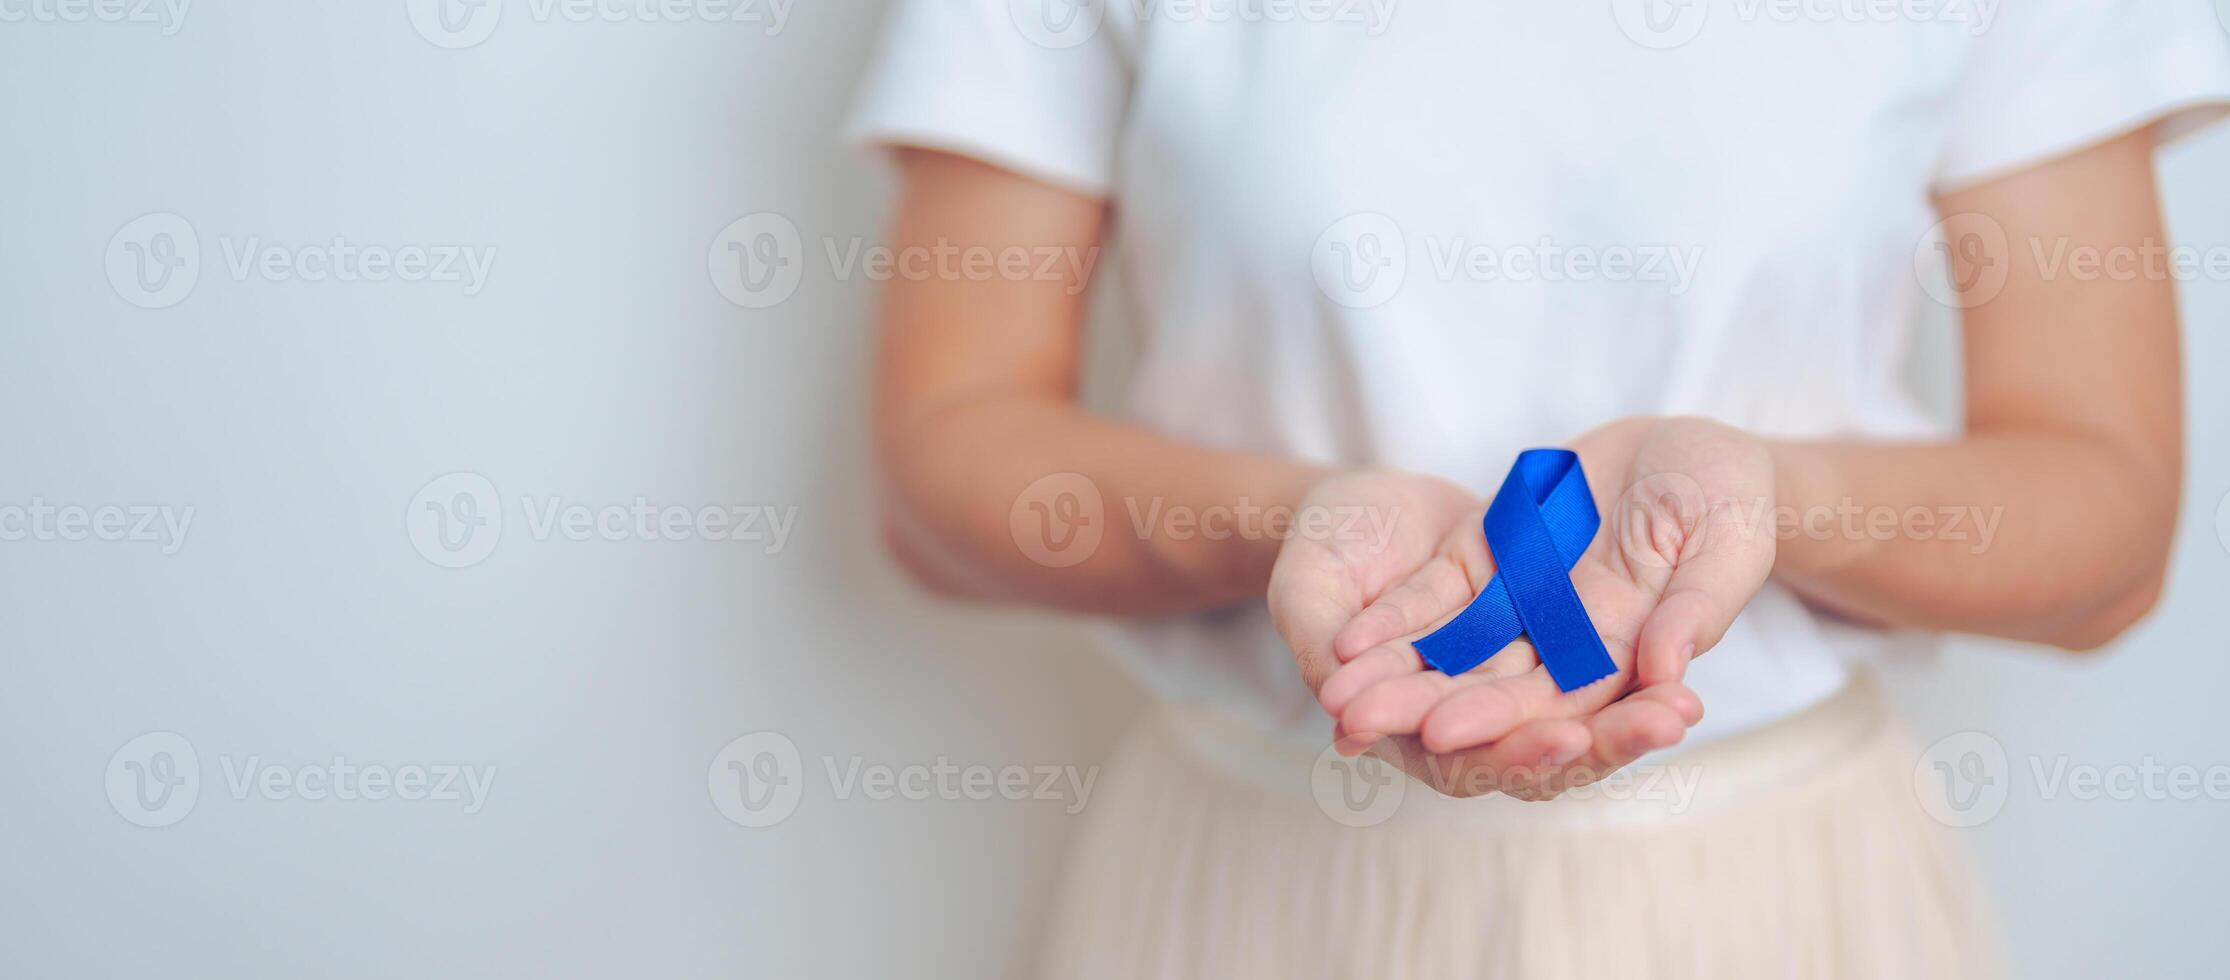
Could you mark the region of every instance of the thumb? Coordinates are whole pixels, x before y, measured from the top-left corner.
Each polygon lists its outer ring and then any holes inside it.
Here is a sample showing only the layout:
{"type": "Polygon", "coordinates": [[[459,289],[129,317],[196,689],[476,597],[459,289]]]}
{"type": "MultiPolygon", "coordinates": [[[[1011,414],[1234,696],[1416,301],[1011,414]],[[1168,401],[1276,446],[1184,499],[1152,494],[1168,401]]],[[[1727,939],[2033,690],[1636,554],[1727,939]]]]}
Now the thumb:
{"type": "Polygon", "coordinates": [[[1715,508],[1702,520],[1674,570],[1657,604],[1644,623],[1638,638],[1637,683],[1644,687],[1682,680],[1689,661],[1716,645],[1771,574],[1775,552],[1772,534],[1730,515],[1731,508],[1715,508]]]}
{"type": "Polygon", "coordinates": [[[1340,665],[1333,653],[1333,638],[1364,606],[1354,583],[1331,567],[1303,561],[1290,561],[1283,555],[1273,570],[1266,598],[1272,624],[1289,648],[1304,682],[1315,693],[1340,665]]]}

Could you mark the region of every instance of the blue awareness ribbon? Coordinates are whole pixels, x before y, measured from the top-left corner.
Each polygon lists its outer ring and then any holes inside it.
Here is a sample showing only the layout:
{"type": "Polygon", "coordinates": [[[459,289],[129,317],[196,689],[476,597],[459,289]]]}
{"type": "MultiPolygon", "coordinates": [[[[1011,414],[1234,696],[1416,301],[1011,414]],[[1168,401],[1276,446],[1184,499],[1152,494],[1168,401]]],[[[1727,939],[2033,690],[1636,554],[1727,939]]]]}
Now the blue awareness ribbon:
{"type": "Polygon", "coordinates": [[[1483,518],[1484,533],[1498,569],[1478,597],[1453,620],[1415,643],[1426,664],[1450,676],[1468,672],[1523,635],[1529,637],[1559,689],[1571,692],[1610,675],[1617,670],[1576,593],[1568,574],[1600,529],[1601,519],[1576,453],[1558,449],[1534,449],[1520,454],[1483,518]]]}

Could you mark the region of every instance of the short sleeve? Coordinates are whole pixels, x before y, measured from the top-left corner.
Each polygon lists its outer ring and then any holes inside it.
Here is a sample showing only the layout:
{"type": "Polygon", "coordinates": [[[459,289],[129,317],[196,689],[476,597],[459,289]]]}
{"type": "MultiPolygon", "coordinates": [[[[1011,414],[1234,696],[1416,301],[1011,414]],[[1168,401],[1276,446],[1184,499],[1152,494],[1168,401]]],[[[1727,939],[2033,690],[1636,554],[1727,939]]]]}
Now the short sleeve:
{"type": "Polygon", "coordinates": [[[967,156],[1057,186],[1102,198],[1109,192],[1118,133],[1129,99],[1131,72],[1123,41],[1125,25],[1115,21],[1128,4],[1072,0],[896,0],[879,52],[855,104],[846,137],[857,146],[918,146],[967,156]]]}
{"type": "Polygon", "coordinates": [[[2214,0],[2011,0],[1997,6],[1997,20],[1975,37],[1951,110],[1934,182],[1939,190],[1969,186],[2071,153],[2156,122],[2163,144],[2178,139],[2230,112],[2230,4],[2217,11],[2214,0]]]}

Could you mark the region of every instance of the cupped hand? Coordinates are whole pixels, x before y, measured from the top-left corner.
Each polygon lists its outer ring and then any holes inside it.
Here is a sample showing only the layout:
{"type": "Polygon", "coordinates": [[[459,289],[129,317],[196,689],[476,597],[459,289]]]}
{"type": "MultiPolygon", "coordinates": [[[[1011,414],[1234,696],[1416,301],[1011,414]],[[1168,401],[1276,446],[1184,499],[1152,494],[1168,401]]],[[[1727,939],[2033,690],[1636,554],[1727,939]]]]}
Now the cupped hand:
{"type": "Polygon", "coordinates": [[[1765,581],[1774,562],[1772,460],[1762,443],[1737,430],[1704,420],[1643,418],[1615,422],[1573,440],[1604,519],[1602,529],[1572,571],[1573,584],[1618,669],[1612,676],[1570,693],[1560,690],[1522,637],[1466,674],[1450,677],[1425,666],[1412,642],[1455,616],[1479,593],[1496,569],[1480,525],[1484,507],[1477,503],[1446,526],[1432,553],[1396,581],[1359,580],[1343,585],[1342,600],[1362,596],[1365,604],[1331,636],[1330,653],[1340,666],[1315,686],[1323,706],[1337,719],[1341,750],[1356,753],[1393,737],[1395,751],[1379,750],[1442,791],[1457,796],[1499,791],[1530,800],[1552,797],[1677,742],[1702,716],[1701,702],[1680,682],[1690,659],[1714,646],[1765,581]]]}

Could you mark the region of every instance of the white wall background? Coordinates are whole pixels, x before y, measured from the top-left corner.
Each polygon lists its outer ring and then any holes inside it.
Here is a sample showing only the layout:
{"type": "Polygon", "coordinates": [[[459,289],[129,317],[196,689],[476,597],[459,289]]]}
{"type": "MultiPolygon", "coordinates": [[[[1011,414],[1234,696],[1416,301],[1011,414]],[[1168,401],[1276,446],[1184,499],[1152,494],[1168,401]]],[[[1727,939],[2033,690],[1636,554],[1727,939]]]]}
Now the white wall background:
{"type": "MultiPolygon", "coordinates": [[[[882,6],[817,0],[769,23],[574,23],[514,0],[484,43],[446,51],[415,32],[405,3],[195,4],[181,24],[0,22],[0,506],[141,507],[193,520],[181,543],[32,539],[0,542],[0,972],[25,976],[1017,976],[1070,825],[1063,802],[837,800],[822,763],[1091,764],[1137,705],[1136,691],[1065,624],[942,610],[910,595],[882,562],[863,518],[862,367],[869,291],[811,258],[793,298],[767,311],[731,306],[706,274],[706,248],[731,220],[772,209],[797,224],[808,249],[874,238],[887,187],[833,138],[882,6]],[[299,247],[347,243],[493,248],[491,273],[475,296],[457,281],[281,282],[228,261],[250,244],[299,247]],[[632,504],[797,509],[788,542],[537,539],[528,515],[540,506],[632,504]],[[303,800],[230,785],[241,771],[328,769],[337,755],[357,767],[470,766],[495,778],[483,800],[303,800]],[[706,772],[732,738],[779,731],[803,754],[802,800],[776,827],[740,828],[711,803],[706,772]],[[422,559],[406,516],[430,480],[462,470],[496,487],[505,527],[484,562],[452,571],[422,559]],[[149,212],[180,215],[203,250],[193,290],[167,309],[140,310],[110,278],[112,235],[149,212]],[[175,732],[192,747],[199,797],[133,808],[147,732],[175,732]]],[[[2216,510],[2230,490],[2230,281],[2188,288],[2194,463],[2173,590],[2161,611],[2110,657],[2085,664],[1965,641],[1940,669],[1900,672],[1901,701],[1925,736],[1985,730],[2008,750],[2009,804],[1969,836],[1997,881],[2027,977],[2212,973],[2230,801],[2044,800],[2027,763],[2230,765],[2220,692],[2230,688],[2230,527],[2216,510]]],[[[2230,246],[2230,139],[2218,135],[2167,163],[2175,231],[2196,246],[2230,246]]]]}

